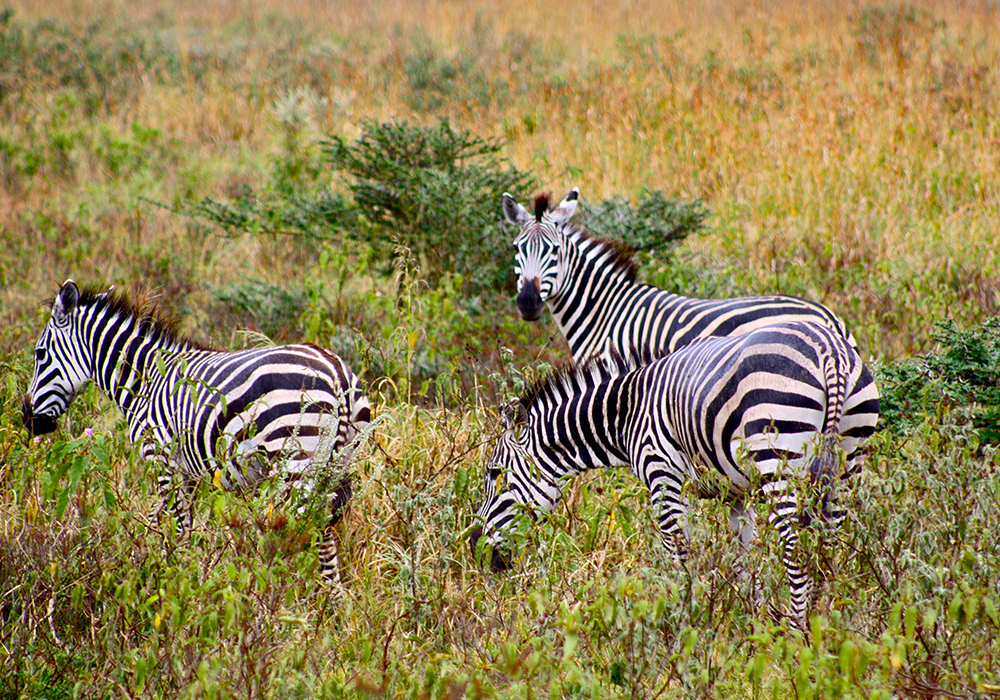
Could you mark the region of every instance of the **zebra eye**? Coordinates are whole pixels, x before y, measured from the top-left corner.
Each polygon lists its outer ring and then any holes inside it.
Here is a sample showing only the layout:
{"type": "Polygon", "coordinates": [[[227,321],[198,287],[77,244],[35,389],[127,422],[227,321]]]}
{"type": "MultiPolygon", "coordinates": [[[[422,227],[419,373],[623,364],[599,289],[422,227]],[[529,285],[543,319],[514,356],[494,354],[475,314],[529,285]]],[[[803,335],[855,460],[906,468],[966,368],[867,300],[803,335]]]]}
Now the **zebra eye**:
{"type": "Polygon", "coordinates": [[[35,348],[35,360],[40,363],[45,357],[46,353],[46,349],[41,347],[35,348]]]}

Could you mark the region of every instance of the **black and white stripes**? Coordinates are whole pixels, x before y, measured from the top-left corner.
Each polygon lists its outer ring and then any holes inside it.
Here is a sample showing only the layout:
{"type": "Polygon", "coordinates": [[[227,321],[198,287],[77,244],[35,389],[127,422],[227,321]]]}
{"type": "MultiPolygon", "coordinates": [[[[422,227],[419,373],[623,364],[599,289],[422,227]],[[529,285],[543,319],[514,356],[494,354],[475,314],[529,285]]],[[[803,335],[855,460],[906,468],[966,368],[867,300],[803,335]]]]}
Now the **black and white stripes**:
{"type": "Polygon", "coordinates": [[[180,338],[169,325],[115,292],[82,292],[71,280],[62,287],[52,306],[52,315],[35,347],[35,372],[23,406],[24,423],[35,435],[56,429],[56,421],[87,381],[93,380],[123,410],[133,442],[141,443],[143,457],[160,465],[159,485],[165,504],[173,494],[173,510],[182,531],[191,526],[190,500],[197,478],[212,478],[228,489],[245,489],[276,472],[301,491],[308,492],[319,478],[334,478],[331,519],[320,547],[322,573],[329,578],[339,577],[336,542],[332,530],[352,492],[346,468],[352,457],[354,436],[370,422],[370,406],[355,375],[338,356],[313,345],[289,345],[233,352],[210,350],[180,338]],[[171,495],[172,476],[180,475],[181,489],[171,495]]]}
{"type": "MultiPolygon", "coordinates": [[[[589,468],[627,465],[650,492],[665,545],[679,558],[684,558],[687,504],[681,490],[688,480],[700,481],[709,469],[729,482],[737,516],[744,512],[743,500],[758,487],[769,505],[769,521],[777,528],[785,549],[784,561],[792,589],[792,615],[802,624],[812,599],[812,578],[797,549],[802,483],[822,498],[824,517],[837,523],[842,516],[835,498],[840,477],[856,470],[867,438],[874,432],[878,414],[878,393],[871,375],[852,346],[837,332],[816,323],[792,322],[772,325],[737,337],[700,339],[643,367],[617,358],[597,358],[577,369],[555,375],[520,402],[523,418],[511,421],[488,461],[485,477],[485,500],[478,514],[482,525],[469,539],[474,553],[485,530],[489,544],[498,544],[515,517],[519,503],[544,512],[557,506],[565,480],[589,468]]],[[[752,540],[751,519],[735,520],[745,547],[752,540]]],[[[509,564],[500,547],[494,547],[492,565],[499,570],[509,564]]]]}
{"type": "Polygon", "coordinates": [[[521,227],[514,241],[519,311],[527,321],[539,318],[546,303],[568,343],[575,361],[580,362],[596,354],[630,354],[634,350],[656,354],[672,351],[702,337],[739,335],[778,322],[804,320],[827,325],[845,337],[851,346],[857,346],[842,320],[824,306],[789,296],[763,296],[717,300],[705,300],[683,297],[639,282],[632,249],[619,242],[593,236],[570,221],[578,203],[576,188],[552,211],[547,196],[537,197],[533,215],[506,193],[501,203],[506,220],[521,227]]]}

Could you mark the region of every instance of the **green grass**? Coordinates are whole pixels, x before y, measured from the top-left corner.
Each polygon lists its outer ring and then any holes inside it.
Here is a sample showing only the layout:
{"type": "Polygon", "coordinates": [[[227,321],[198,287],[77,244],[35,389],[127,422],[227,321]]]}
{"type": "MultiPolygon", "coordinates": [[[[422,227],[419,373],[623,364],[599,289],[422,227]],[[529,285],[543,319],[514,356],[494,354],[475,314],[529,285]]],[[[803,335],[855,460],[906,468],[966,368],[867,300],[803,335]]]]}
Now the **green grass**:
{"type": "MultiPolygon", "coordinates": [[[[473,6],[469,21],[449,3],[244,4],[233,20],[228,4],[15,2],[0,30],[0,697],[479,697],[988,697],[999,693],[1000,457],[992,441],[991,385],[965,391],[954,348],[991,347],[1000,292],[995,233],[1000,214],[999,11],[986,3],[772,7],[607,4],[552,14],[530,3],[473,6]],[[294,195],[305,183],[350,196],[312,169],[321,139],[357,140],[367,119],[435,127],[442,119],[483,139],[504,139],[503,157],[559,196],[577,185],[588,202],[640,200],[650,192],[705,204],[706,231],[644,259],[644,278],[675,291],[708,297],[784,291],[826,303],[846,319],[892,396],[894,429],[877,435],[867,469],[848,496],[852,514],[831,553],[806,545],[826,574],[819,612],[807,636],[770,621],[732,574],[737,548],[722,504],[701,502],[692,517],[692,559],[683,571],[666,561],[642,487],[622,471],[578,479],[552,517],[519,533],[517,571],[497,577],[472,562],[465,537],[480,499],[482,454],[499,428],[495,408],[567,352],[551,321],[526,325],[501,295],[461,297],[462,277],[446,274],[431,284],[404,251],[386,273],[363,243],[270,234],[225,235],[189,213],[202,201],[233,202],[278,182],[294,195]],[[273,487],[242,496],[200,487],[193,538],[182,543],[141,517],[155,502],[153,475],[127,443],[118,413],[92,389],[77,399],[58,433],[35,442],[20,427],[20,400],[31,376],[31,347],[47,316],[40,303],[69,278],[150,293],[180,319],[182,331],[231,349],[269,338],[318,342],[341,353],[365,379],[379,419],[358,460],[356,497],[342,527],[346,592],[338,604],[315,591],[317,522],[279,507],[273,487]]],[[[781,604],[787,595],[776,535],[763,527],[750,566],[767,598],[781,604]]]]}

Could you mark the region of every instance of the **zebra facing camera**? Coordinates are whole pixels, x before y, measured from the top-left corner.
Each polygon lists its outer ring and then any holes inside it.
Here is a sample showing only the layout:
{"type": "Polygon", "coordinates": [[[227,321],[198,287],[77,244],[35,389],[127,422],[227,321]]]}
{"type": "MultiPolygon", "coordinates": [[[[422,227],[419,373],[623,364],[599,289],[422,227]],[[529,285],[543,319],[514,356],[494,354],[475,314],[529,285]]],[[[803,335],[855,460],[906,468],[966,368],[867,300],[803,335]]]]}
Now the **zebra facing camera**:
{"type": "Polygon", "coordinates": [[[526,281],[517,297],[516,302],[517,306],[522,318],[527,321],[536,321],[541,317],[545,304],[541,296],[537,279],[526,281]]]}

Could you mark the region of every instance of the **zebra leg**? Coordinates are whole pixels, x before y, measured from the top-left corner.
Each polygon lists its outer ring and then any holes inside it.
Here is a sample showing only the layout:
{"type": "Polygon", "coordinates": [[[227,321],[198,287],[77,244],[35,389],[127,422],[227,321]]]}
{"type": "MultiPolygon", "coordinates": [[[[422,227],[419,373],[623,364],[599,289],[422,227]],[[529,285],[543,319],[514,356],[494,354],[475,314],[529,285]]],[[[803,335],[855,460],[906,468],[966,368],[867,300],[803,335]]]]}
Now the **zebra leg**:
{"type": "Polygon", "coordinates": [[[756,582],[746,565],[751,546],[756,536],[756,527],[752,512],[747,508],[745,503],[740,501],[732,504],[730,508],[730,525],[734,533],[738,535],[741,547],[734,564],[737,582],[741,587],[749,585],[751,598],[754,605],[758,610],[763,603],[762,593],[757,589],[756,582]]]}
{"type": "Polygon", "coordinates": [[[173,487],[173,479],[170,474],[161,472],[156,478],[159,502],[146,513],[146,517],[151,526],[159,520],[160,514],[165,510],[171,514],[175,527],[175,536],[179,539],[187,535],[191,528],[193,520],[191,510],[194,481],[184,476],[180,490],[173,487]]]}
{"type": "Polygon", "coordinates": [[[338,487],[334,490],[330,505],[331,517],[321,536],[319,547],[319,556],[320,572],[323,580],[335,588],[339,588],[342,583],[338,544],[335,529],[339,522],[343,519],[346,507],[352,495],[352,490],[349,479],[345,477],[338,487]]]}
{"type": "Polygon", "coordinates": [[[686,562],[687,556],[688,532],[687,518],[688,506],[687,499],[682,493],[684,474],[663,461],[658,464],[647,462],[642,474],[649,476],[647,484],[650,490],[651,500],[658,508],[658,526],[665,546],[674,561],[682,565],[686,562]]]}
{"type": "Polygon", "coordinates": [[[799,532],[800,520],[798,510],[798,499],[786,479],[779,479],[763,486],[771,505],[769,521],[777,530],[783,546],[783,561],[791,590],[791,616],[795,624],[803,631],[807,631],[808,621],[808,614],[813,602],[813,584],[811,571],[805,562],[799,547],[799,532]]]}
{"type": "MultiPolygon", "coordinates": [[[[192,510],[193,506],[193,494],[196,481],[184,474],[180,488],[173,491],[174,498],[171,508],[171,512],[174,517],[176,526],[175,534],[179,540],[187,537],[193,526],[192,510]]],[[[170,480],[167,478],[168,485],[170,480]]]]}
{"type": "Polygon", "coordinates": [[[339,550],[335,530],[335,524],[331,521],[324,530],[321,536],[318,551],[321,577],[336,590],[342,583],[340,571],[339,550]]]}

